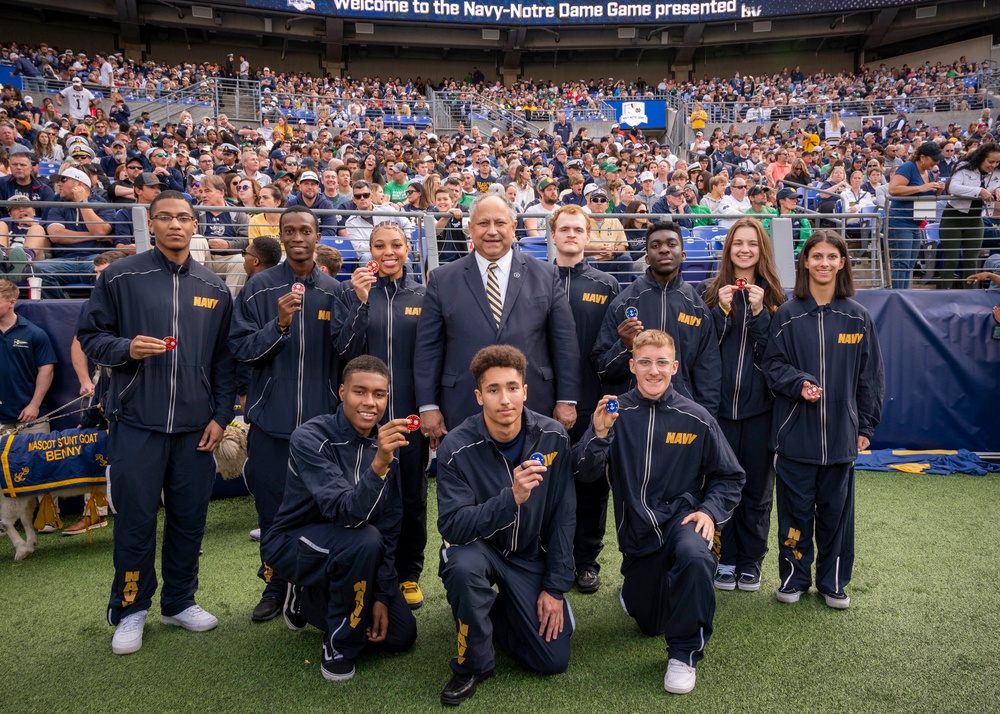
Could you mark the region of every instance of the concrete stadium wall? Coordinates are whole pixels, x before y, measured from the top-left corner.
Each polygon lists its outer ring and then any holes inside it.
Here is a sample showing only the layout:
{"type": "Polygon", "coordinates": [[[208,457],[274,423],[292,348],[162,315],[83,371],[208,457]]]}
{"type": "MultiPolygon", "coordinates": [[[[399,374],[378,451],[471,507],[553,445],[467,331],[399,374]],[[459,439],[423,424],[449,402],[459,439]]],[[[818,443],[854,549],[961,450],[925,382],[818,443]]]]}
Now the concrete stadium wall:
{"type": "MultiPolygon", "coordinates": [[[[954,122],[966,127],[980,116],[980,111],[972,111],[968,112],[947,112],[913,113],[908,115],[908,119],[911,123],[921,118],[929,126],[947,127],[947,125],[954,122]]],[[[842,119],[843,123],[850,129],[860,130],[864,117],[842,119]]],[[[751,133],[757,130],[758,123],[737,123],[740,134],[751,133]]],[[[716,127],[720,128],[727,133],[731,123],[706,123],[706,135],[710,134],[716,127]]],[[[687,143],[693,141],[693,131],[687,126],[685,134],[687,143]]],[[[778,125],[783,130],[790,126],[790,121],[778,121],[778,125]]],[[[765,130],[769,130],[772,122],[763,122],[762,124],[765,130]]],[[[887,115],[886,121],[893,119],[896,115],[887,115]]]]}
{"type": "Polygon", "coordinates": [[[185,44],[167,40],[154,40],[149,43],[151,55],[157,60],[173,64],[189,62],[201,63],[210,61],[224,63],[229,52],[235,55],[237,62],[240,55],[245,55],[253,67],[267,67],[276,72],[309,72],[315,75],[321,75],[325,73],[321,66],[319,52],[305,50],[299,51],[291,50],[282,58],[281,50],[242,46],[234,44],[211,44],[193,43],[190,50],[185,44]]]}
{"type": "Polygon", "coordinates": [[[1000,49],[992,49],[992,36],[984,36],[975,39],[927,49],[883,59],[873,60],[867,64],[877,67],[883,63],[888,67],[900,68],[905,64],[911,67],[921,66],[928,61],[932,63],[952,63],[963,55],[971,62],[980,62],[987,59],[1000,60],[1000,49]]]}
{"type": "MultiPolygon", "coordinates": [[[[853,71],[854,67],[853,54],[837,50],[818,52],[793,52],[761,54],[747,54],[739,58],[727,57],[702,57],[700,50],[697,54],[691,79],[717,76],[729,79],[737,70],[743,75],[771,75],[779,72],[786,66],[790,71],[798,64],[806,75],[821,70],[835,74],[842,70],[853,71]]],[[[682,72],[678,72],[678,79],[687,79],[682,72]]]]}

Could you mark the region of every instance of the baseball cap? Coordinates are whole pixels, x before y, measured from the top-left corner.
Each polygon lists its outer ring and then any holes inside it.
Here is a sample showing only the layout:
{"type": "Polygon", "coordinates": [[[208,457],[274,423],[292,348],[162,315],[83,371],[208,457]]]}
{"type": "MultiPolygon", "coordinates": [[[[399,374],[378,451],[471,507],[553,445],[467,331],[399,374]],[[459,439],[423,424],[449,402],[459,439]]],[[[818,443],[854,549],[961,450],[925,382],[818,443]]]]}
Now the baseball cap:
{"type": "Polygon", "coordinates": [[[298,181],[300,183],[304,181],[313,181],[319,184],[319,177],[315,172],[311,171],[304,171],[299,177],[298,181]]]}
{"type": "Polygon", "coordinates": [[[939,146],[935,142],[929,141],[921,144],[918,148],[919,155],[929,157],[937,161],[939,161],[944,158],[943,154],[939,146]]]}
{"type": "Polygon", "coordinates": [[[651,171],[645,171],[640,174],[639,179],[640,182],[649,181],[655,180],[655,176],[651,171]]]}
{"type": "Polygon", "coordinates": [[[170,185],[158,176],[149,172],[144,172],[135,178],[133,183],[136,188],[140,188],[154,186],[158,186],[164,189],[170,185]]]}
{"type": "Polygon", "coordinates": [[[25,103],[34,103],[34,102],[33,98],[29,95],[25,95],[22,101],[25,103]]]}
{"type": "Polygon", "coordinates": [[[767,188],[761,184],[757,184],[752,187],[749,191],[747,196],[755,196],[767,192],[767,188]]]}
{"type": "Polygon", "coordinates": [[[777,196],[777,200],[780,201],[789,198],[795,198],[797,201],[799,198],[799,194],[795,191],[789,188],[783,188],[778,191],[777,196]]]}
{"type": "Polygon", "coordinates": [[[586,194],[588,199],[592,199],[597,196],[603,197],[607,199],[609,197],[606,191],[602,188],[593,188],[590,192],[586,194]]]}
{"type": "Polygon", "coordinates": [[[393,172],[398,173],[407,173],[407,168],[406,163],[398,162],[393,165],[393,172]]]}
{"type": "Polygon", "coordinates": [[[556,181],[550,177],[546,176],[540,179],[537,183],[536,188],[539,193],[543,191],[548,187],[556,184],[556,181]]]}
{"type": "Polygon", "coordinates": [[[683,196],[683,191],[680,187],[675,184],[671,184],[665,191],[665,195],[674,197],[683,196]]]}
{"type": "Polygon", "coordinates": [[[280,149],[275,149],[270,152],[269,158],[273,160],[282,161],[286,160],[286,155],[284,151],[280,149]]]}
{"type": "Polygon", "coordinates": [[[92,188],[92,182],[88,175],[80,169],[72,168],[68,168],[62,172],[57,176],[60,178],[76,180],[90,188],[92,188]]]}

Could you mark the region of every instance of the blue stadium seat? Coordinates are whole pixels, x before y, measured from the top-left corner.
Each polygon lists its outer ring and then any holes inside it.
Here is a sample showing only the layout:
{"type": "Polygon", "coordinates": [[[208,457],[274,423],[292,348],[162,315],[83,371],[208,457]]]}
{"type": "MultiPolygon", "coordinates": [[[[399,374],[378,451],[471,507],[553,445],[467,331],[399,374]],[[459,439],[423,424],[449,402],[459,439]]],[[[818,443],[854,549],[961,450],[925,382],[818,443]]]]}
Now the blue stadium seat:
{"type": "Polygon", "coordinates": [[[47,178],[56,174],[59,169],[59,163],[55,162],[40,162],[38,168],[38,175],[42,178],[47,178]]]}
{"type": "Polygon", "coordinates": [[[708,245],[713,246],[713,250],[721,250],[727,233],[727,229],[721,226],[715,225],[710,226],[698,226],[693,229],[693,237],[684,241],[687,246],[695,241],[701,241],[708,245]]]}
{"type": "MultiPolygon", "coordinates": [[[[714,246],[714,239],[707,240],[696,236],[686,239],[684,243],[685,257],[681,270],[685,282],[695,284],[713,276],[716,272],[716,250],[714,246]]],[[[700,228],[711,228],[709,227],[695,227],[696,235],[700,228]]]]}
{"type": "Polygon", "coordinates": [[[969,87],[978,87],[978,78],[974,77],[968,77],[963,79],[963,85],[968,88],[969,87]]]}
{"type": "Polygon", "coordinates": [[[545,238],[522,238],[517,244],[518,249],[522,252],[543,261],[548,261],[548,250],[545,238]]]}
{"type": "Polygon", "coordinates": [[[348,239],[334,238],[320,238],[319,243],[335,248],[340,252],[343,260],[342,268],[336,277],[341,281],[346,281],[350,280],[351,275],[356,268],[358,257],[352,243],[348,239]]]}

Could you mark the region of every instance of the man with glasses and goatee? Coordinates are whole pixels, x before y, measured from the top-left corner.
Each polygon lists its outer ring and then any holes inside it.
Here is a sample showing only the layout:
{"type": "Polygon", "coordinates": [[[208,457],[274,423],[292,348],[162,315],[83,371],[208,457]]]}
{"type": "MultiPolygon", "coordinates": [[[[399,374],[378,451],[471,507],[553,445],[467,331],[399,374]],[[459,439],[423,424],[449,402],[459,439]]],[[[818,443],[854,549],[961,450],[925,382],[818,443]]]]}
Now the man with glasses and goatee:
{"type": "Polygon", "coordinates": [[[141,649],[145,619],[157,586],[155,567],[157,516],[162,498],[166,516],[161,563],[161,623],[199,632],[214,629],[219,621],[195,603],[199,554],[216,468],[213,454],[234,414],[235,366],[227,343],[233,304],[223,281],[190,257],[190,242],[198,226],[193,208],[181,193],[166,190],[150,204],[150,228],[155,238],[155,249],[119,260],[105,270],[81,316],[77,335],[84,354],[111,372],[104,412],[110,421],[108,485],[109,500],[116,512],[114,532],[114,577],[107,614],[109,623],[116,626],[111,651],[122,656],[141,649]]]}

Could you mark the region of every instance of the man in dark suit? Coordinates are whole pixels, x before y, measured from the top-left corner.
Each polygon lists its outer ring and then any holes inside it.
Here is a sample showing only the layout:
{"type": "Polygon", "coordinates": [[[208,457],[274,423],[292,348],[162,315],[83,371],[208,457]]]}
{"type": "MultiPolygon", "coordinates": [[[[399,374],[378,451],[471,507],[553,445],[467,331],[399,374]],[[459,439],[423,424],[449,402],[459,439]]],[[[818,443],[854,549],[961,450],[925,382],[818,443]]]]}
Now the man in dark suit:
{"type": "Polygon", "coordinates": [[[528,408],[554,418],[569,430],[576,421],[575,403],[579,397],[581,363],[572,313],[557,270],[551,265],[512,250],[517,215],[509,202],[501,196],[489,195],[475,200],[470,211],[470,234],[475,251],[432,272],[419,323],[415,352],[415,386],[425,434],[429,436],[434,449],[448,430],[480,410],[473,396],[476,387],[468,366],[479,348],[492,344],[510,344],[527,355],[528,408]]]}

